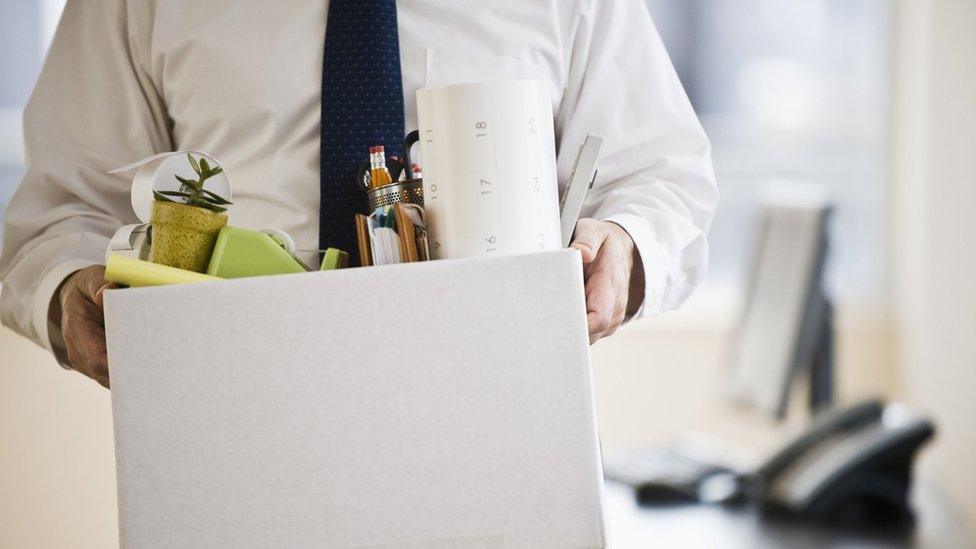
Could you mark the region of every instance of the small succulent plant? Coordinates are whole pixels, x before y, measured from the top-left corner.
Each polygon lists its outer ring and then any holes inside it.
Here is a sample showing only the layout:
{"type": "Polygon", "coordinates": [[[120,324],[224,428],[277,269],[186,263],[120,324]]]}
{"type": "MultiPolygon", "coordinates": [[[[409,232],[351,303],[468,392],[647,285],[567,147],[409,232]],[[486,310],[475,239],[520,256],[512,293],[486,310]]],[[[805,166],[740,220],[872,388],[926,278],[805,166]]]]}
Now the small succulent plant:
{"type": "Polygon", "coordinates": [[[204,189],[204,182],[209,178],[223,172],[220,166],[211,167],[206,159],[202,157],[198,161],[188,152],[187,158],[191,167],[198,176],[197,180],[187,179],[175,174],[175,178],[181,183],[180,191],[152,191],[155,199],[164,202],[175,202],[203,208],[216,212],[223,212],[233,203],[211,191],[204,189]]]}

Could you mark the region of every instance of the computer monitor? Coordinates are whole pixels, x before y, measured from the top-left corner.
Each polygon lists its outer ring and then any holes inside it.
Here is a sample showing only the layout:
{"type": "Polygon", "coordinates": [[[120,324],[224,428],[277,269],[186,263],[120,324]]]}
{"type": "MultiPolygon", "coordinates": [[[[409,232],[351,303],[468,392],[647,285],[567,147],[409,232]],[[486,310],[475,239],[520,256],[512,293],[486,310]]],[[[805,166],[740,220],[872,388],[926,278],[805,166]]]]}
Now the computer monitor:
{"type": "Polygon", "coordinates": [[[763,206],[758,243],[753,258],[744,309],[734,334],[731,352],[731,376],[728,393],[734,402],[780,418],[785,416],[793,385],[801,372],[809,372],[811,406],[817,408],[829,404],[832,394],[832,309],[823,289],[824,270],[828,247],[827,223],[832,208],[825,201],[817,199],[799,201],[771,202],[763,206]]]}

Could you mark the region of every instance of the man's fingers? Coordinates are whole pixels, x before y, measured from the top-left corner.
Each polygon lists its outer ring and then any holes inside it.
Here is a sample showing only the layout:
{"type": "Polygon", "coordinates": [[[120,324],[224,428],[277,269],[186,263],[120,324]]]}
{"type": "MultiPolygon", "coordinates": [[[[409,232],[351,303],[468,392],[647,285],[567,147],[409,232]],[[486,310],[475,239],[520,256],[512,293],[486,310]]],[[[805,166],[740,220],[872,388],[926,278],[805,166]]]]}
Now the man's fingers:
{"type": "Polygon", "coordinates": [[[72,342],[67,346],[68,358],[74,368],[84,374],[107,386],[108,376],[108,368],[104,329],[101,323],[75,310],[66,310],[63,320],[63,333],[66,342],[72,342]]]}
{"type": "Polygon", "coordinates": [[[605,332],[611,329],[614,315],[614,304],[616,300],[616,292],[609,273],[602,271],[591,275],[586,284],[587,321],[591,344],[603,336],[605,332]]]}
{"type": "MultiPolygon", "coordinates": [[[[605,294],[601,292],[596,292],[592,294],[598,300],[612,300],[612,306],[608,306],[601,304],[597,305],[592,311],[588,305],[587,319],[589,338],[591,344],[604,337],[613,335],[622,324],[626,316],[626,304],[613,296],[606,298],[605,294]]],[[[588,296],[587,300],[589,303],[590,299],[588,296]]]]}
{"type": "Polygon", "coordinates": [[[612,247],[604,246],[604,252],[593,262],[586,266],[586,283],[587,321],[591,344],[603,337],[612,335],[623,322],[626,314],[627,293],[620,290],[622,286],[620,279],[618,254],[614,253],[612,247]]]}
{"type": "Polygon", "coordinates": [[[570,246],[577,249],[581,252],[583,264],[588,264],[594,261],[597,257],[601,248],[607,237],[607,233],[599,221],[587,218],[578,220],[575,230],[573,240],[570,246]]]}
{"type": "Polygon", "coordinates": [[[605,332],[610,328],[610,319],[602,313],[594,312],[587,312],[587,320],[589,339],[591,345],[603,337],[605,332]]]}
{"type": "Polygon", "coordinates": [[[591,344],[603,337],[613,334],[624,321],[630,293],[629,289],[631,276],[633,243],[629,236],[620,226],[610,222],[586,218],[578,221],[571,246],[581,251],[584,272],[589,338],[591,344]]]}
{"type": "Polygon", "coordinates": [[[74,287],[66,289],[62,299],[61,324],[68,360],[77,371],[93,379],[105,387],[109,387],[109,376],[102,307],[102,290],[109,285],[103,280],[102,269],[91,268],[82,272],[72,283],[74,287]]]}

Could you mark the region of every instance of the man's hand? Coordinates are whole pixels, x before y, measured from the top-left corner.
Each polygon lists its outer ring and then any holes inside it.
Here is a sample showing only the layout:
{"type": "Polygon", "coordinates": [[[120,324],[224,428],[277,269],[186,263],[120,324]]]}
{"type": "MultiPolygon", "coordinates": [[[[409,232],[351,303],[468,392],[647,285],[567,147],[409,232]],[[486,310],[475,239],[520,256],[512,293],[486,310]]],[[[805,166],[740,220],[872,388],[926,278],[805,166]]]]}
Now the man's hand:
{"type": "Polygon", "coordinates": [[[117,286],[104,280],[104,266],[92,266],[75,272],[64,281],[52,300],[50,311],[51,319],[60,326],[65,345],[68,361],[75,370],[93,379],[106,388],[110,387],[103,314],[103,290],[117,286]]]}
{"type": "Polygon", "coordinates": [[[616,223],[585,218],[577,223],[571,246],[581,251],[584,270],[587,316],[590,344],[594,343],[601,338],[613,334],[627,316],[635,313],[643,301],[644,287],[644,276],[642,264],[635,246],[629,234],[616,223]]]}

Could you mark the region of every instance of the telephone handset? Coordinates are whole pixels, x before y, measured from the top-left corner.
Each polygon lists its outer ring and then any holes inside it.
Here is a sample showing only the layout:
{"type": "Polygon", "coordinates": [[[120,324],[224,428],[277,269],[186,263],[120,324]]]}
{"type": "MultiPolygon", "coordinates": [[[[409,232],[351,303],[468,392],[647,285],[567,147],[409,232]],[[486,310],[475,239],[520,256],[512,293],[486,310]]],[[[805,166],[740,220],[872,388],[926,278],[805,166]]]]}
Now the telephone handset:
{"type": "Polygon", "coordinates": [[[805,431],[789,441],[752,471],[736,471],[694,456],[681,455],[677,452],[604,457],[606,476],[635,486],[638,500],[645,504],[681,501],[719,503],[755,502],[764,508],[820,519],[854,523],[865,520],[900,519],[910,516],[908,501],[912,462],[919,448],[933,436],[935,429],[931,422],[911,412],[905,406],[872,400],[846,408],[819,413],[805,431]]]}
{"type": "Polygon", "coordinates": [[[919,448],[933,436],[935,429],[931,422],[898,404],[884,405],[877,401],[871,401],[818,417],[806,432],[778,451],[747,479],[747,490],[767,508],[821,519],[845,522],[876,521],[880,519],[901,519],[910,517],[909,496],[912,463],[919,448]]]}
{"type": "Polygon", "coordinates": [[[784,445],[764,461],[752,476],[758,481],[768,481],[779,475],[806,452],[828,437],[839,435],[861,427],[870,422],[879,421],[884,409],[882,402],[875,400],[870,400],[845,408],[828,410],[816,415],[804,431],[784,445]]]}

